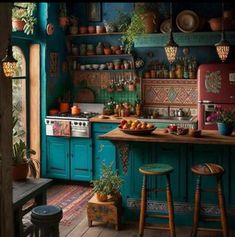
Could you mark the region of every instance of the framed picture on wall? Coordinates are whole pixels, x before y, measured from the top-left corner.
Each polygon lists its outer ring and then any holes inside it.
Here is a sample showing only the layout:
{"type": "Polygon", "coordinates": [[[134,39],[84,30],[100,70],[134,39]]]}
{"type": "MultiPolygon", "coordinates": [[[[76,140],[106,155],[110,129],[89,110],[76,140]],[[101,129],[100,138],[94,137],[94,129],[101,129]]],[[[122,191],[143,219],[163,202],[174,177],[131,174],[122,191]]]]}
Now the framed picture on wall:
{"type": "Polygon", "coordinates": [[[87,10],[88,21],[93,22],[97,22],[102,21],[102,11],[101,6],[102,8],[101,2],[88,2],[88,8],[87,6],[88,12],[87,10]]]}

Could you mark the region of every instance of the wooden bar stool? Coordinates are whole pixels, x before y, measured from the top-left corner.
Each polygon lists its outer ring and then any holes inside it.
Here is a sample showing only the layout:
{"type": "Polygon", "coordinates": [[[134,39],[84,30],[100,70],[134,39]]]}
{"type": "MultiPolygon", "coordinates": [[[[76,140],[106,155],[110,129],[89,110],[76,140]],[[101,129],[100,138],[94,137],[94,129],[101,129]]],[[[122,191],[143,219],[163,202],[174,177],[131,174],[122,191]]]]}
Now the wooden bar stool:
{"type": "Polygon", "coordinates": [[[223,233],[223,237],[228,237],[228,233],[227,220],[225,205],[224,197],[223,193],[222,178],[224,171],[223,167],[217,164],[210,163],[206,163],[202,165],[196,165],[191,168],[192,172],[198,175],[196,187],[195,197],[194,210],[193,226],[192,229],[191,237],[196,237],[197,235],[197,231],[216,231],[221,232],[223,233]],[[201,200],[201,194],[202,190],[204,192],[217,192],[218,196],[218,204],[220,211],[220,218],[211,217],[207,217],[200,214],[201,200]],[[216,177],[217,185],[217,189],[202,189],[201,186],[201,177],[203,176],[211,176],[216,177]],[[199,227],[199,221],[217,222],[221,222],[221,224],[222,228],[205,228],[199,227]]]}
{"type": "Polygon", "coordinates": [[[170,174],[174,169],[170,165],[164,164],[155,163],[151,164],[147,164],[139,168],[139,170],[143,175],[143,182],[141,194],[141,207],[140,211],[139,230],[139,236],[141,236],[142,237],[144,232],[144,228],[149,229],[165,230],[169,230],[170,231],[170,235],[171,237],[175,237],[175,232],[174,211],[173,202],[170,181],[170,174]],[[167,196],[168,215],[150,214],[147,215],[146,212],[147,196],[149,192],[166,192],[167,196]],[[165,175],[166,177],[166,182],[167,184],[166,189],[160,188],[148,189],[147,186],[146,176],[149,176],[147,175],[154,176],[161,176],[165,175]],[[157,226],[153,224],[152,225],[145,223],[145,218],[148,217],[161,218],[165,218],[169,220],[169,227],[163,227],[157,226]]]}
{"type": "Polygon", "coordinates": [[[59,207],[51,205],[40,205],[32,209],[31,216],[31,222],[34,224],[35,228],[35,237],[59,237],[59,223],[62,218],[63,214],[62,209],[59,207]],[[40,235],[37,234],[41,233],[40,234],[40,235]]]}

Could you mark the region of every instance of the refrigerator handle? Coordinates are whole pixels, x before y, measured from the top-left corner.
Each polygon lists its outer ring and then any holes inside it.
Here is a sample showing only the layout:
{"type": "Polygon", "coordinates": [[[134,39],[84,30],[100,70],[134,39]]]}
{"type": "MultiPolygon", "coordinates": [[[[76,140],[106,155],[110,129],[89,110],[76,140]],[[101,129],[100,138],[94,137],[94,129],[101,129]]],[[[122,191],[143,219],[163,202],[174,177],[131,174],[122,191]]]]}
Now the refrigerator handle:
{"type": "Polygon", "coordinates": [[[213,102],[214,101],[204,100],[199,100],[198,103],[208,104],[212,104],[213,102]]]}

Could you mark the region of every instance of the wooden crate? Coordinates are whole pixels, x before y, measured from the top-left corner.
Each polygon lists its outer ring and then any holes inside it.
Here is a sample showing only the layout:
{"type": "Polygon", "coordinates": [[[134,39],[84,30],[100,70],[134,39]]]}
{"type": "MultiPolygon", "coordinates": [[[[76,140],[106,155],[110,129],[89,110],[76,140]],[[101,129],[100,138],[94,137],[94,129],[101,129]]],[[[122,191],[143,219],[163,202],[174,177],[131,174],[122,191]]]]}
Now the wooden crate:
{"type": "Polygon", "coordinates": [[[91,227],[92,225],[92,221],[96,221],[100,222],[111,223],[115,225],[115,229],[118,230],[120,229],[121,219],[121,198],[115,201],[109,198],[107,202],[99,202],[96,197],[95,194],[88,202],[87,208],[88,226],[91,227]]]}

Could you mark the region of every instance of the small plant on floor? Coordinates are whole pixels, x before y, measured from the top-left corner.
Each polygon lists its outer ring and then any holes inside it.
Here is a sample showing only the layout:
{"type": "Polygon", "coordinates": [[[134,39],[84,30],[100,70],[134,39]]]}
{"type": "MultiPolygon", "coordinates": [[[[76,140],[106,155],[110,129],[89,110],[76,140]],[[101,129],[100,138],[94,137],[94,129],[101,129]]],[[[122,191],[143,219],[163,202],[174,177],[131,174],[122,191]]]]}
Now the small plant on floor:
{"type": "Polygon", "coordinates": [[[103,163],[102,162],[101,172],[101,176],[99,180],[94,180],[90,182],[93,184],[93,190],[95,194],[96,192],[97,199],[100,201],[107,201],[108,197],[108,195],[110,195],[114,198],[115,198],[114,195],[116,195],[120,196],[120,189],[123,182],[122,178],[117,174],[117,171],[113,171],[112,167],[112,163],[108,166],[103,163]]]}

